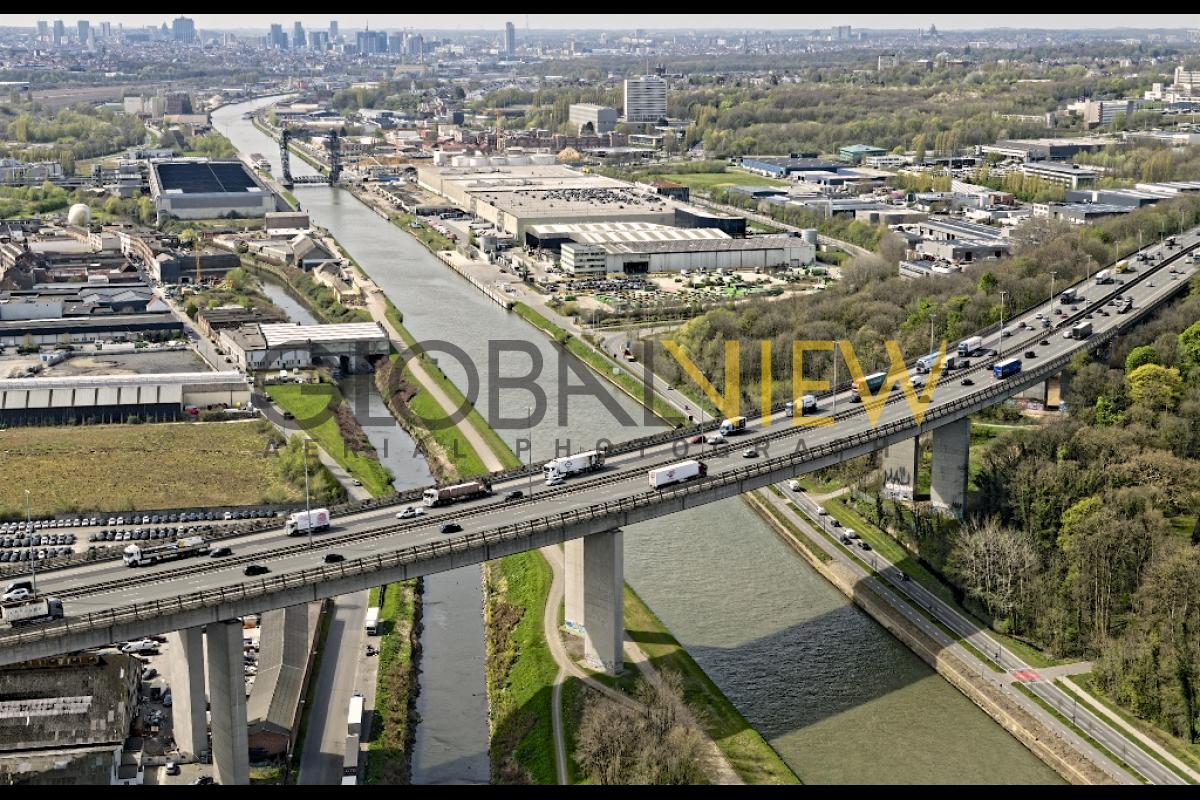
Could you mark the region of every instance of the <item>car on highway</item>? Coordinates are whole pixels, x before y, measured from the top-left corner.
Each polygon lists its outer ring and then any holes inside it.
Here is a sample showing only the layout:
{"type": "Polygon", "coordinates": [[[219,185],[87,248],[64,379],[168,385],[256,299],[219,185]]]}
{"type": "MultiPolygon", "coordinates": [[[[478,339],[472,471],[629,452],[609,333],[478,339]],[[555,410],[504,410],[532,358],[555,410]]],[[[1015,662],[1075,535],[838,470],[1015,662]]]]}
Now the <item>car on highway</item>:
{"type": "Polygon", "coordinates": [[[339,563],[345,560],[344,556],[338,553],[327,553],[324,557],[324,563],[339,563]]]}
{"type": "Polygon", "coordinates": [[[361,487],[363,485],[361,480],[356,479],[352,479],[352,484],[357,487],[361,487]]]}
{"type": "Polygon", "coordinates": [[[256,576],[266,574],[270,572],[270,570],[267,566],[259,564],[249,564],[244,570],[244,575],[249,576],[256,576]]]}
{"type": "Polygon", "coordinates": [[[872,549],[869,543],[863,540],[857,540],[856,543],[857,546],[864,551],[869,551],[872,549]]]}
{"type": "Polygon", "coordinates": [[[797,492],[802,491],[802,487],[799,481],[794,479],[792,479],[787,482],[787,486],[790,491],[797,492]]]}
{"type": "Polygon", "coordinates": [[[755,448],[748,448],[742,452],[742,457],[746,459],[758,458],[759,454],[755,448]]]}
{"type": "Polygon", "coordinates": [[[1029,350],[1024,352],[1024,357],[1030,359],[1036,358],[1036,352],[1032,350],[1029,350]]]}
{"type": "Polygon", "coordinates": [[[515,490],[507,492],[504,496],[504,502],[519,500],[524,498],[524,492],[520,490],[515,490]]]}
{"type": "Polygon", "coordinates": [[[719,433],[709,434],[706,441],[709,445],[716,445],[725,443],[726,439],[724,435],[719,433]]]}
{"type": "Polygon", "coordinates": [[[411,519],[425,514],[424,509],[416,506],[408,506],[396,514],[396,519],[411,519]]]}
{"type": "Polygon", "coordinates": [[[33,596],[32,590],[24,587],[19,587],[7,591],[0,597],[0,601],[9,602],[25,600],[33,596]]]}
{"type": "Polygon", "coordinates": [[[688,443],[693,444],[702,444],[705,442],[705,438],[702,434],[698,434],[688,439],[688,443]]]}
{"type": "Polygon", "coordinates": [[[960,385],[965,386],[973,386],[974,382],[971,378],[965,377],[960,381],[960,385]]]}
{"type": "Polygon", "coordinates": [[[826,516],[828,513],[824,507],[819,506],[815,508],[818,516],[826,516]]]}
{"type": "Polygon", "coordinates": [[[448,534],[462,532],[462,526],[456,523],[446,523],[441,526],[440,531],[443,534],[448,534]]]}
{"type": "Polygon", "coordinates": [[[182,772],[179,764],[174,761],[169,760],[164,764],[165,774],[172,776],[178,775],[182,772]]]}
{"type": "Polygon", "coordinates": [[[1039,343],[1040,346],[1048,346],[1050,343],[1048,339],[1041,339],[1039,343]]]}
{"type": "Polygon", "coordinates": [[[210,550],[210,558],[218,558],[230,556],[233,552],[230,547],[218,547],[210,550]]]}

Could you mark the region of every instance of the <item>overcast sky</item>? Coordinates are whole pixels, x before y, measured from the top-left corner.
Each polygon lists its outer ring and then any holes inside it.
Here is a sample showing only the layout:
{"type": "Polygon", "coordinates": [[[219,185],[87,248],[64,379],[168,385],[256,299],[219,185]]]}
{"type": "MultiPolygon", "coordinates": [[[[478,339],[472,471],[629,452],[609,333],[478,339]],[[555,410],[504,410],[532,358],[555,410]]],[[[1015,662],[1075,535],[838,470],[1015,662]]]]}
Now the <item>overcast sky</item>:
{"type": "MultiPolygon", "coordinates": [[[[807,15],[793,14],[683,15],[661,14],[535,14],[527,15],[479,14],[410,14],[344,15],[279,13],[275,14],[190,14],[201,29],[266,29],[270,23],[282,23],[289,28],[297,19],[307,27],[324,28],[333,17],[344,30],[365,27],[395,29],[406,27],[437,30],[465,30],[500,29],[510,19],[519,29],[542,29],[615,30],[646,29],[807,30],[842,25],[870,28],[926,28],[932,24],[943,30],[973,30],[1002,27],[1015,28],[1081,29],[1134,28],[1200,29],[1200,14],[1046,14],[987,14],[807,15]]],[[[169,23],[174,14],[111,14],[96,12],[85,16],[77,14],[57,17],[72,26],[77,19],[85,18],[94,22],[109,21],[136,27],[169,23]]],[[[0,25],[33,26],[39,18],[51,21],[56,18],[45,14],[4,14],[0,14],[0,25]]]]}

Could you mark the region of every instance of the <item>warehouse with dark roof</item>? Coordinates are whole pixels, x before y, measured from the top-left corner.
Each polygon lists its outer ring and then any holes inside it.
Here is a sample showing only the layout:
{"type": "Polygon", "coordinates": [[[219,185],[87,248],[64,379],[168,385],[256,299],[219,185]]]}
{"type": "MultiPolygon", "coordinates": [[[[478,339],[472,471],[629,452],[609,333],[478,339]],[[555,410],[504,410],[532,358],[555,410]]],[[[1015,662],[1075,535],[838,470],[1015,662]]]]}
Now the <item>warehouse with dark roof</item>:
{"type": "Polygon", "coordinates": [[[236,217],[263,217],[268,213],[276,211],[276,197],[241,161],[213,161],[206,159],[177,159],[151,162],[150,188],[160,219],[167,216],[183,219],[206,219],[236,217]]]}

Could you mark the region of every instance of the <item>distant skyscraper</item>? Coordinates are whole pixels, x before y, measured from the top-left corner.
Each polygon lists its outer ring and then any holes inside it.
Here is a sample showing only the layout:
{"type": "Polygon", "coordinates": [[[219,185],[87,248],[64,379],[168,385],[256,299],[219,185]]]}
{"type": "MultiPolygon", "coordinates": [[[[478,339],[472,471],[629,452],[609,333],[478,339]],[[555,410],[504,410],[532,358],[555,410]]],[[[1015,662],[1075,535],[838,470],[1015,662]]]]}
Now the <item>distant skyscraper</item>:
{"type": "Polygon", "coordinates": [[[300,21],[295,21],[293,26],[292,43],[292,49],[302,49],[306,47],[307,41],[304,29],[300,21]]]}
{"type": "Polygon", "coordinates": [[[404,54],[404,36],[402,32],[393,32],[388,35],[388,52],[394,54],[404,54]]]}
{"type": "Polygon", "coordinates": [[[358,51],[364,55],[369,55],[383,53],[387,52],[388,41],[386,32],[365,30],[358,32],[357,37],[358,51]]]}
{"type": "Polygon", "coordinates": [[[78,39],[81,46],[87,44],[90,30],[90,22],[86,20],[78,20],[77,25],[78,39]]]}
{"type": "Polygon", "coordinates": [[[332,20],[329,24],[328,34],[330,43],[334,43],[337,42],[339,37],[338,21],[332,20]]]}
{"type": "Polygon", "coordinates": [[[191,18],[181,16],[172,21],[172,39],[176,42],[188,44],[194,43],[196,38],[196,34],[194,22],[191,18]]]}
{"type": "Polygon", "coordinates": [[[105,39],[111,38],[111,22],[105,21],[100,23],[100,27],[101,37],[105,39]]]}
{"type": "Polygon", "coordinates": [[[409,34],[406,45],[406,56],[419,59],[423,56],[424,48],[424,42],[422,34],[409,34]]]}
{"type": "Polygon", "coordinates": [[[624,111],[627,122],[656,122],[667,115],[667,88],[666,81],[656,75],[646,75],[639,78],[626,79],[624,85],[624,111]]]}
{"type": "Polygon", "coordinates": [[[44,43],[49,41],[49,25],[47,21],[42,20],[37,22],[37,36],[38,40],[44,43]]]}
{"type": "Polygon", "coordinates": [[[55,45],[62,45],[65,40],[65,26],[63,20],[55,20],[53,24],[53,32],[52,43],[55,45]]]}
{"type": "Polygon", "coordinates": [[[505,53],[510,56],[515,54],[516,45],[515,32],[515,26],[511,21],[506,23],[505,30],[505,53]]]}
{"type": "Polygon", "coordinates": [[[268,39],[268,47],[274,49],[288,49],[287,35],[283,32],[281,24],[271,24],[268,39]]]}
{"type": "Polygon", "coordinates": [[[329,49],[329,36],[327,31],[314,31],[308,33],[309,47],[315,51],[325,51],[329,49]]]}

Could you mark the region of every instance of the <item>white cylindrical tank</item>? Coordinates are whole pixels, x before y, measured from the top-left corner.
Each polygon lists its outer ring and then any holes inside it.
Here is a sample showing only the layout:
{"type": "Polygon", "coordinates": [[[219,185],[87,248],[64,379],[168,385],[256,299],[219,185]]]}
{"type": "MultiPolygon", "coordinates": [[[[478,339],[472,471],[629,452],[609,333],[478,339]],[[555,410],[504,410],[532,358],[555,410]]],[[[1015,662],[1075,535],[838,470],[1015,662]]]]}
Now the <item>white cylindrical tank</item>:
{"type": "Polygon", "coordinates": [[[531,162],[530,157],[526,155],[509,155],[507,159],[508,164],[512,166],[520,166],[529,165],[531,162]]]}
{"type": "Polygon", "coordinates": [[[802,240],[816,246],[818,245],[818,233],[817,229],[802,229],[800,233],[802,240]]]}
{"type": "Polygon", "coordinates": [[[91,217],[90,207],[86,204],[78,203],[71,206],[68,212],[67,219],[69,224],[74,226],[83,227],[90,225],[91,217]]]}
{"type": "Polygon", "coordinates": [[[554,154],[544,153],[540,153],[531,155],[531,163],[535,165],[552,165],[556,163],[556,157],[554,154]]]}
{"type": "Polygon", "coordinates": [[[444,151],[438,150],[433,152],[433,164],[436,166],[442,166],[446,164],[447,153],[444,151]]]}
{"type": "Polygon", "coordinates": [[[453,167],[464,167],[469,165],[470,160],[467,156],[457,155],[452,158],[451,163],[453,167]]]}

